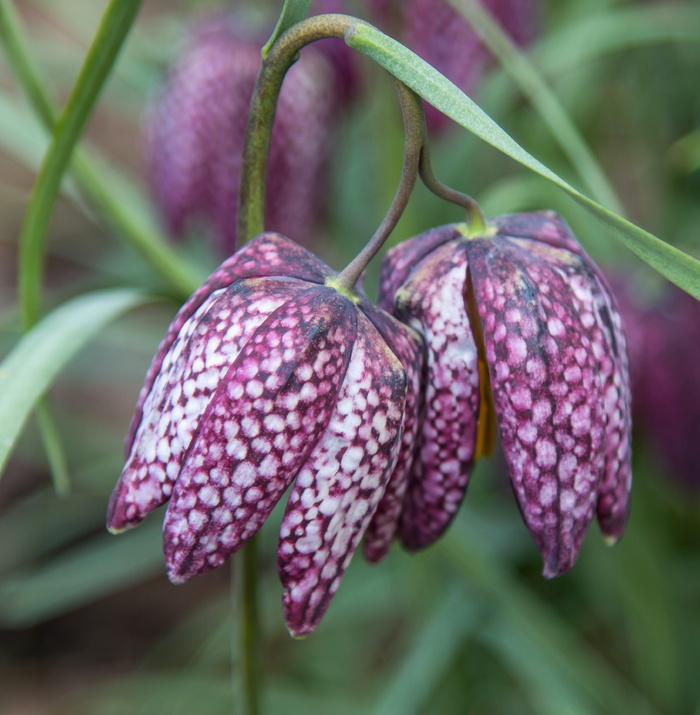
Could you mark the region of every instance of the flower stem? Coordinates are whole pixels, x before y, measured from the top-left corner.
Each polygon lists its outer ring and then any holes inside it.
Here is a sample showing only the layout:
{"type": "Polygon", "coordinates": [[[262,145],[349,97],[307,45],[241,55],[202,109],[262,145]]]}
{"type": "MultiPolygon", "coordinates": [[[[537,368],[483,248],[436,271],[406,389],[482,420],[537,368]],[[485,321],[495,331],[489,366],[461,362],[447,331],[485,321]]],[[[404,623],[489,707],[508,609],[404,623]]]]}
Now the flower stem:
{"type": "Polygon", "coordinates": [[[335,284],[339,287],[348,290],[352,289],[363,271],[382,246],[398,222],[408,203],[416,181],[427,134],[424,113],[420,99],[410,88],[394,78],[394,85],[400,102],[405,131],[404,148],[404,156],[401,177],[396,193],[387,213],[379,227],[364,248],[340,274],[335,284]]]}
{"type": "Polygon", "coordinates": [[[314,16],[294,25],[275,42],[263,60],[251,101],[243,153],[239,199],[237,236],[240,243],[246,242],[264,230],[265,187],[270,141],[278,96],[285,74],[296,60],[301,49],[312,42],[326,38],[342,38],[357,25],[366,25],[361,20],[345,15],[330,14],[314,16]]]}
{"type": "Polygon", "coordinates": [[[260,634],[259,629],[257,587],[258,577],[257,550],[257,537],[253,537],[248,542],[242,552],[242,564],[239,593],[240,623],[238,668],[244,715],[260,715],[261,671],[259,655],[260,634]]]}
{"type": "MultiPolygon", "coordinates": [[[[368,24],[350,16],[330,14],[312,17],[294,25],[273,44],[263,61],[252,97],[244,146],[239,197],[237,234],[240,242],[245,242],[264,230],[266,172],[275,111],[284,76],[304,46],[320,39],[335,37],[349,39],[357,27],[368,24]]],[[[351,290],[365,267],[381,247],[399,220],[408,202],[418,173],[428,189],[440,197],[465,208],[468,222],[475,231],[482,231],[486,222],[478,205],[473,199],[442,184],[434,175],[430,166],[426,125],[421,98],[413,91],[394,77],[396,88],[401,106],[405,130],[404,161],[400,183],[389,210],[381,224],[364,249],[342,272],[337,281],[338,287],[351,290]]]]}

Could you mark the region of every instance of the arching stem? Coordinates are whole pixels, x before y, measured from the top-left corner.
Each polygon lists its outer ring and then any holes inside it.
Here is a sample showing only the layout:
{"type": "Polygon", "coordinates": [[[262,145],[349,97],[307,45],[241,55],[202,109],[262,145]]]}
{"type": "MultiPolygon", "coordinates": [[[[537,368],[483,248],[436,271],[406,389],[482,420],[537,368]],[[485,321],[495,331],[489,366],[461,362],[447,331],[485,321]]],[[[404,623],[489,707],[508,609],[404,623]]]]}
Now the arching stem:
{"type": "Polygon", "coordinates": [[[382,246],[400,219],[407,205],[416,182],[426,137],[424,113],[420,100],[414,92],[398,80],[394,79],[394,85],[400,102],[405,131],[403,164],[399,185],[388,211],[379,227],[364,248],[340,274],[334,284],[343,289],[352,290],[361,274],[382,246]]]}
{"type": "MultiPolygon", "coordinates": [[[[266,172],[276,104],[284,77],[303,47],[315,41],[326,38],[345,38],[358,26],[367,24],[359,19],[339,14],[314,16],[296,24],[276,41],[263,61],[253,94],[246,132],[241,173],[238,214],[238,238],[241,243],[249,240],[264,230],[266,172]]],[[[341,274],[342,285],[351,288],[354,282],[348,283],[355,274],[355,282],[364,268],[381,247],[399,220],[414,186],[416,169],[427,188],[439,197],[463,207],[467,214],[467,221],[475,233],[484,229],[485,221],[479,206],[472,198],[445,185],[436,178],[430,166],[426,126],[422,101],[418,95],[396,79],[395,84],[401,105],[406,134],[404,162],[400,184],[387,214],[382,223],[363,250],[341,274]]]]}
{"type": "Polygon", "coordinates": [[[246,132],[242,162],[239,198],[237,235],[239,243],[246,242],[264,230],[265,193],[266,175],[270,143],[276,105],[284,77],[303,47],[317,40],[327,38],[343,38],[348,31],[360,24],[366,24],[356,18],[343,15],[330,14],[311,17],[293,26],[276,41],[263,60],[252,97],[246,132]]]}

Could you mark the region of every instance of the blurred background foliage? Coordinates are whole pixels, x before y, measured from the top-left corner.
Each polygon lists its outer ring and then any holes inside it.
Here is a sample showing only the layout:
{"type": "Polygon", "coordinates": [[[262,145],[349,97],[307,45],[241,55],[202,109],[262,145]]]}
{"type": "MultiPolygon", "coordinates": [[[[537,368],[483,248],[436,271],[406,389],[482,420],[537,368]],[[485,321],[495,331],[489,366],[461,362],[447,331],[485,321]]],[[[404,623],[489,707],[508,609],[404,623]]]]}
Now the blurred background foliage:
{"type": "MultiPolygon", "coordinates": [[[[539,556],[519,516],[499,455],[478,466],[465,505],[446,538],[414,557],[396,549],[377,568],[355,558],[322,625],[307,641],[291,641],[283,626],[275,565],[276,521],[263,528],[261,549],[265,708],[272,713],[493,714],[700,713],[700,500],[700,477],[682,488],[640,430],[635,435],[633,507],[627,532],[619,545],[607,550],[593,527],[574,570],[553,582],[541,579],[539,556]]],[[[232,645],[237,626],[231,595],[236,563],[179,587],[170,586],[163,571],[158,515],[116,540],[103,530],[106,502],[122,466],[122,441],[148,363],[184,295],[134,249],[80,184],[74,162],[50,222],[45,301],[48,308],[93,289],[141,288],[161,297],[110,322],[69,361],[48,395],[70,476],[70,493],[57,497],[37,425],[30,419],[0,482],[0,712],[9,714],[235,713],[232,703],[232,645]]],[[[631,220],[699,258],[700,190],[700,8],[694,0],[683,3],[606,0],[548,0],[540,7],[537,38],[527,55],[594,152],[631,220]]],[[[178,53],[185,30],[197,16],[229,5],[223,0],[147,0],[85,131],[80,147],[89,148],[126,216],[148,232],[161,233],[144,178],[141,123],[145,106],[178,53]]],[[[363,92],[345,112],[333,139],[328,190],[313,246],[334,268],[342,268],[370,236],[391,200],[400,171],[403,138],[399,112],[387,75],[360,57],[363,92]]],[[[548,207],[563,213],[596,261],[627,280],[649,301],[664,288],[662,281],[558,190],[455,126],[433,142],[433,167],[443,181],[478,198],[488,215],[548,207]]],[[[0,351],[7,354],[22,334],[16,295],[17,235],[47,139],[4,56],[0,55],[0,351]]],[[[59,107],[68,95],[107,2],[103,0],[24,0],[16,3],[34,56],[59,107]]],[[[517,83],[496,64],[487,72],[473,98],[534,156],[578,187],[580,176],[517,83]]],[[[391,242],[460,218],[458,210],[418,188],[391,242]]],[[[195,281],[218,263],[215,248],[200,230],[176,247],[195,281]]],[[[274,17],[282,3],[238,2],[274,17]]],[[[376,263],[365,281],[370,296],[376,289],[376,263]]],[[[368,15],[361,0],[346,3],[360,18],[368,15]]]]}

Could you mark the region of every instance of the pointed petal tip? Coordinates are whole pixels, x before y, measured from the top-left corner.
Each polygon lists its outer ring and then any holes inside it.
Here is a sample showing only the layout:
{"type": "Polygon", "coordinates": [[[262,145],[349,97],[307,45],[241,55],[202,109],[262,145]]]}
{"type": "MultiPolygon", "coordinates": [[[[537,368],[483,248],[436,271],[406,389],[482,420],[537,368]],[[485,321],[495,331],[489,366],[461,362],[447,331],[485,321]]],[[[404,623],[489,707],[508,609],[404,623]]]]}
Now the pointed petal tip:
{"type": "Polygon", "coordinates": [[[111,524],[108,521],[106,528],[109,533],[113,535],[119,535],[123,533],[133,527],[130,525],[119,526],[111,524]]]}
{"type": "Polygon", "coordinates": [[[605,545],[609,547],[614,546],[620,541],[621,535],[603,535],[603,541],[605,545]]]}
{"type": "Polygon", "coordinates": [[[189,580],[190,576],[189,574],[184,575],[178,572],[176,568],[169,566],[167,568],[167,576],[170,582],[174,585],[181,585],[185,583],[189,580]]]}
{"type": "Polygon", "coordinates": [[[286,626],[289,634],[294,640],[301,641],[305,640],[313,631],[313,628],[309,629],[300,629],[298,630],[293,626],[286,622],[286,626]]]}

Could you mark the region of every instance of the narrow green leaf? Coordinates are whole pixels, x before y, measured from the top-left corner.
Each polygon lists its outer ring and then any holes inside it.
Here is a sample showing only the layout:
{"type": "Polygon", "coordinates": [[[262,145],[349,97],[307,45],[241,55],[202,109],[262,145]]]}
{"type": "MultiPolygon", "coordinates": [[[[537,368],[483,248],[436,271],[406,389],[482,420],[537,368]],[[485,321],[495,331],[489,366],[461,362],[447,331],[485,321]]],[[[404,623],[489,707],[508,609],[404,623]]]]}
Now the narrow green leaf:
{"type": "Polygon", "coordinates": [[[529,100],[561,149],[569,159],[588,189],[600,202],[609,206],[618,214],[623,214],[622,204],[600,165],[573,121],[546,82],[533,65],[511,40],[485,6],[474,0],[449,0],[450,4],[465,18],[493,53],[514,82],[529,100]]]}
{"type": "Polygon", "coordinates": [[[502,152],[560,187],[611,230],[614,235],[641,258],[671,281],[700,300],[700,262],[609,210],[575,189],[525,150],[482,110],[453,84],[431,66],[401,44],[385,35],[372,26],[358,23],[346,36],[347,44],[369,56],[445,114],[502,152]]]}
{"type": "Polygon", "coordinates": [[[71,483],[65,450],[57,426],[54,415],[50,408],[47,398],[42,398],[36,408],[36,417],[47,457],[55,491],[58,496],[65,497],[71,492],[71,483]]]}
{"type": "Polygon", "coordinates": [[[468,634],[474,627],[477,621],[476,607],[467,603],[462,588],[453,588],[438,606],[418,637],[395,675],[390,681],[378,705],[373,711],[377,715],[392,715],[396,713],[411,715],[425,712],[430,698],[438,683],[450,666],[468,634]]]}
{"type": "Polygon", "coordinates": [[[44,124],[51,126],[55,120],[55,111],[53,107],[51,98],[41,78],[41,72],[33,57],[25,51],[21,22],[15,10],[11,0],[0,0],[0,36],[6,52],[14,71],[18,78],[38,116],[44,124]]]}
{"type": "Polygon", "coordinates": [[[48,315],[34,328],[24,335],[16,346],[0,364],[0,474],[33,407],[68,361],[109,322],[128,310],[146,302],[149,298],[137,291],[129,289],[115,289],[86,294],[67,302],[48,315]]]}
{"type": "Polygon", "coordinates": [[[37,568],[6,579],[0,586],[0,625],[12,627],[26,627],[69,611],[146,579],[162,569],[163,558],[160,547],[162,525],[155,518],[117,539],[106,533],[92,538],[37,568]]]}
{"type": "Polygon", "coordinates": [[[462,520],[457,521],[440,543],[440,547],[463,573],[469,585],[483,591],[499,609],[499,617],[507,619],[508,628],[517,630],[537,647],[549,667],[560,671],[560,677],[568,680],[573,688],[579,689],[586,697],[596,703],[602,712],[617,713],[631,710],[636,713],[650,715],[657,712],[644,696],[613,669],[603,656],[592,648],[552,609],[537,599],[498,565],[499,561],[488,552],[488,542],[481,539],[479,533],[462,520]]]}
{"type": "Polygon", "coordinates": [[[305,18],[308,12],[311,0],[285,0],[278,22],[271,36],[261,51],[264,58],[267,55],[275,41],[291,27],[305,18]]]}
{"type": "Polygon", "coordinates": [[[687,4],[675,4],[665,3],[661,5],[645,5],[608,9],[603,13],[578,18],[576,22],[559,29],[548,36],[535,48],[535,57],[538,66],[555,76],[561,76],[587,63],[609,54],[634,48],[663,43],[700,43],[700,6],[687,4]]]}
{"type": "Polygon", "coordinates": [[[547,656],[535,642],[506,619],[499,618],[486,627],[481,637],[486,643],[512,670],[533,705],[533,710],[540,715],[588,715],[595,711],[593,705],[568,678],[563,675],[558,663],[547,656]]]}
{"type": "Polygon", "coordinates": [[[15,570],[26,570],[31,563],[39,559],[45,562],[50,553],[62,548],[67,544],[88,534],[104,524],[105,496],[74,492],[69,499],[58,499],[53,490],[47,488],[15,501],[3,510],[0,520],[0,543],[13,545],[0,551],[0,574],[4,580],[15,570]]]}
{"type": "Polygon", "coordinates": [[[56,124],[53,136],[30,198],[20,239],[18,282],[19,286],[19,300],[25,327],[30,327],[37,322],[40,314],[40,300],[45,236],[54,203],[60,187],[61,179],[71,157],[74,148],[141,5],[142,0],[111,0],[103,16],[102,21],[84,62],[75,85],[56,124]]]}
{"type": "MultiPolygon", "coordinates": [[[[135,188],[133,179],[123,175],[92,152],[76,147],[71,168],[82,192],[98,210],[102,218],[127,242],[146,258],[153,267],[183,298],[192,293],[205,278],[174,250],[162,233],[142,192],[135,188]]],[[[46,131],[53,132],[57,113],[48,90],[48,85],[30,51],[24,30],[10,0],[0,0],[0,37],[11,64],[35,114],[46,131]]],[[[29,143],[19,140],[21,130],[15,122],[17,111],[0,105],[8,115],[7,128],[4,134],[13,151],[29,152],[29,143]]],[[[31,167],[39,165],[32,142],[31,167]]],[[[4,128],[2,112],[0,112],[0,132],[4,128]]]]}

